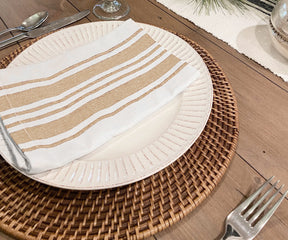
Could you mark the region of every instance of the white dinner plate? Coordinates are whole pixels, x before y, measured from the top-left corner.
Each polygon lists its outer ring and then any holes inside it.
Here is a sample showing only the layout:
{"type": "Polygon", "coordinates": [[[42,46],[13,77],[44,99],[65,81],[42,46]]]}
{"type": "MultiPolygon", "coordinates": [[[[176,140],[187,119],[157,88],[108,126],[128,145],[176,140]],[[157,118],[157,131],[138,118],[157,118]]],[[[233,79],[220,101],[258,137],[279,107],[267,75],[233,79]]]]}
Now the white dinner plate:
{"type": "MultiPolygon", "coordinates": [[[[37,181],[53,186],[67,189],[90,190],[109,188],[125,185],[145,178],[161,170],[179,158],[198,138],[205,126],[209,117],[213,100],[213,89],[210,75],[206,66],[199,54],[186,42],[172,33],[150,25],[140,24],[150,35],[164,47],[181,59],[188,62],[200,71],[200,76],[185,91],[155,113],[131,129],[113,139],[93,152],[62,167],[39,174],[27,176],[37,181]]],[[[117,21],[113,22],[97,22],[73,26],[54,33],[38,41],[29,47],[16,57],[8,67],[13,67],[43,61],[76,47],[97,39],[118,26],[122,22],[117,21]]],[[[20,157],[6,143],[4,138],[0,136],[0,151],[5,160],[13,166],[13,157],[20,157]]]]}

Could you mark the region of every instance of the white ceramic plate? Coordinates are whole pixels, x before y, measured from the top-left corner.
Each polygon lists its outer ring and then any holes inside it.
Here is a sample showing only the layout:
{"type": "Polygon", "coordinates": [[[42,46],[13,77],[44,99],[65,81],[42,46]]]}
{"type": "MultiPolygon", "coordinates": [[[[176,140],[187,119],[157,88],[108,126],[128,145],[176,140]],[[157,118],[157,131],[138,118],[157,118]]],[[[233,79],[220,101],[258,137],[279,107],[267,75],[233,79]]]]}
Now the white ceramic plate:
{"type": "MultiPolygon", "coordinates": [[[[161,170],[179,158],[194,142],[198,138],[205,126],[211,111],[213,96],[212,82],[207,68],[202,59],[190,45],[175,35],[162,29],[144,24],[140,25],[159,43],[177,56],[191,64],[201,72],[200,77],[180,95],[171,102],[130,130],[116,137],[90,154],[63,167],[39,174],[27,176],[33,179],[52,186],[69,189],[88,190],[109,188],[128,184],[145,178],[161,170]]],[[[70,49],[96,39],[107,33],[122,22],[96,22],[70,27],[52,34],[40,40],[21,53],[8,67],[12,67],[43,61],[70,49]]],[[[1,153],[5,160],[13,166],[14,150],[9,148],[2,136],[0,140],[0,147],[1,153]]]]}

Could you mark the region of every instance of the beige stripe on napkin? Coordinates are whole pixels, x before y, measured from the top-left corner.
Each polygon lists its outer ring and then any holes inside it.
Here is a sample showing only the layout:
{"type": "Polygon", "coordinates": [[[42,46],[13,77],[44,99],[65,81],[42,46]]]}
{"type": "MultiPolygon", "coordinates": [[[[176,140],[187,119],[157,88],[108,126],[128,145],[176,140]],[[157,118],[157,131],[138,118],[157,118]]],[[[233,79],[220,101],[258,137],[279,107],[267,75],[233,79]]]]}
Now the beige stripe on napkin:
{"type": "MultiPolygon", "coordinates": [[[[21,106],[38,101],[44,98],[52,97],[66,91],[70,88],[76,86],[97,74],[104,72],[134,57],[152,45],[155,42],[147,35],[145,35],[133,44],[128,48],[121,52],[116,55],[104,60],[97,64],[91,66],[68,77],[62,79],[54,84],[48,86],[40,87],[34,87],[34,88],[0,97],[0,103],[5,102],[5,98],[8,97],[10,106],[5,104],[0,104],[0,111],[8,110],[8,108],[21,106]]],[[[33,83],[48,81],[55,78],[71,69],[69,68],[54,75],[48,78],[45,78],[33,80],[33,83]]],[[[75,68],[88,61],[85,61],[73,66],[75,68]]],[[[16,86],[4,86],[2,89],[8,89],[16,86]]],[[[111,52],[111,51],[116,49],[111,49],[105,53],[111,52]]],[[[100,54],[96,57],[101,57],[104,54],[100,54]]],[[[96,58],[95,57],[90,59],[90,61],[96,58]]],[[[3,116],[4,120],[7,116],[3,116]]]]}
{"type": "MultiPolygon", "coordinates": [[[[186,63],[184,63],[178,70],[173,73],[173,74],[160,84],[155,87],[155,88],[150,90],[137,98],[122,106],[113,112],[109,114],[107,114],[99,118],[93,122],[92,122],[80,131],[73,135],[67,138],[61,140],[52,144],[41,145],[37,145],[33,147],[24,149],[21,150],[25,151],[32,151],[41,148],[49,148],[54,147],[70,140],[80,135],[88,129],[93,125],[97,123],[97,122],[109,117],[111,117],[116,114],[123,109],[131,104],[132,104],[142,99],[154,90],[161,87],[162,86],[168,81],[176,74],[180,71],[185,67],[186,63]]],[[[41,133],[41,129],[37,129],[40,130],[38,133],[41,133]]]]}
{"type": "MultiPolygon", "coordinates": [[[[19,144],[25,143],[30,141],[34,139],[44,139],[52,137],[67,131],[78,125],[92,115],[101,110],[109,107],[121,100],[128,97],[134,93],[139,91],[154,81],[167,72],[179,62],[180,60],[171,54],[170,56],[150,71],[138,77],[133,79],[126,83],[102,95],[98,98],[93,99],[71,113],[67,115],[62,118],[52,121],[46,124],[37,125],[36,127],[27,128],[14,132],[11,134],[14,140],[19,144]],[[65,125],[60,123],[65,122],[65,125]]],[[[87,129],[87,127],[78,133],[79,134],[87,129]]],[[[58,144],[63,143],[61,140],[58,144]]],[[[36,146],[31,149],[35,150],[36,146]]],[[[48,147],[43,145],[40,147],[48,147]]],[[[166,78],[161,85],[165,82],[166,78]]],[[[28,151],[25,148],[24,151],[28,151]]]]}
{"type": "MultiPolygon", "coordinates": [[[[29,113],[40,110],[45,107],[51,106],[51,105],[63,102],[76,94],[82,91],[83,91],[94,84],[96,83],[94,82],[93,82],[81,88],[61,99],[57,101],[55,101],[30,109],[21,112],[17,112],[17,115],[21,115],[29,113]]],[[[150,63],[148,63],[137,69],[133,71],[128,74],[123,75],[111,81],[92,91],[91,91],[66,105],[65,108],[69,107],[76,103],[78,101],[108,86],[115,82],[120,81],[121,77],[125,77],[137,71],[138,70],[142,69],[150,63]]],[[[63,108],[59,108],[47,113],[45,113],[40,116],[35,117],[22,120],[21,119],[21,123],[26,123],[29,122],[37,120],[41,118],[44,118],[61,111],[65,109],[63,108]]],[[[121,70],[127,69],[127,68],[132,66],[137,63],[141,62],[144,58],[149,56],[157,50],[159,49],[159,45],[148,54],[136,61],[131,64],[124,66],[121,70]]],[[[120,71],[118,70],[104,76],[98,79],[98,83],[99,82],[107,77],[111,76],[116,73],[120,71]]],[[[7,124],[6,127],[10,128],[20,124],[20,122],[13,122],[15,123],[7,124]]],[[[165,49],[163,52],[153,59],[154,61],[166,52],[165,49]]],[[[14,116],[14,114],[4,116],[5,120],[14,116]]]]}

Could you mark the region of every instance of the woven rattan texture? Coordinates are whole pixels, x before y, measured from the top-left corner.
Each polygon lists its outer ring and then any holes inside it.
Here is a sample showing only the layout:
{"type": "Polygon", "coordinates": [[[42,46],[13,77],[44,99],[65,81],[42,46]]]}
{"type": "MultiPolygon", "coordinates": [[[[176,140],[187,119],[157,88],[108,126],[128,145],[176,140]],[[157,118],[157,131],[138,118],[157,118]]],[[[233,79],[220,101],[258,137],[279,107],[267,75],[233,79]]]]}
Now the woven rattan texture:
{"type": "MultiPolygon", "coordinates": [[[[209,54],[201,47],[185,37],[180,36],[192,46],[202,57],[209,69],[212,78],[214,90],[214,97],[212,111],[206,127],[199,138],[184,155],[171,165],[158,173],[141,181],[119,188],[97,191],[72,191],[50,187],[25,177],[7,164],[4,160],[0,159],[0,230],[20,239],[86,239],[142,239],[158,232],[178,221],[198,206],[211,192],[220,181],[228,166],[234,154],[238,137],[238,112],[234,96],[231,87],[221,69],[209,54]]],[[[20,48],[3,60],[0,67],[5,68],[24,48],[20,48]]]]}

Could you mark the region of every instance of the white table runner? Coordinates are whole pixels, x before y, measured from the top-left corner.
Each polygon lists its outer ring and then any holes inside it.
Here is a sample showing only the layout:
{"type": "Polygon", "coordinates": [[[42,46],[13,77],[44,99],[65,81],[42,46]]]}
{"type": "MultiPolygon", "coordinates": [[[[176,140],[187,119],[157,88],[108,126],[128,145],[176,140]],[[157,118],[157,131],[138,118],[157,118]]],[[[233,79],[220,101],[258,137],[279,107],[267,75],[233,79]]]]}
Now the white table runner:
{"type": "Polygon", "coordinates": [[[236,10],[232,12],[221,9],[214,11],[210,11],[209,16],[206,11],[199,12],[196,8],[195,2],[190,0],[156,0],[158,1],[179,15],[189,20],[198,26],[204,29],[218,38],[224,41],[239,52],[252,59],[271,71],[278,76],[282,77],[287,83],[288,79],[288,59],[284,58],[273,46],[269,33],[269,17],[268,15],[249,7],[243,14],[239,11],[236,10]]]}

